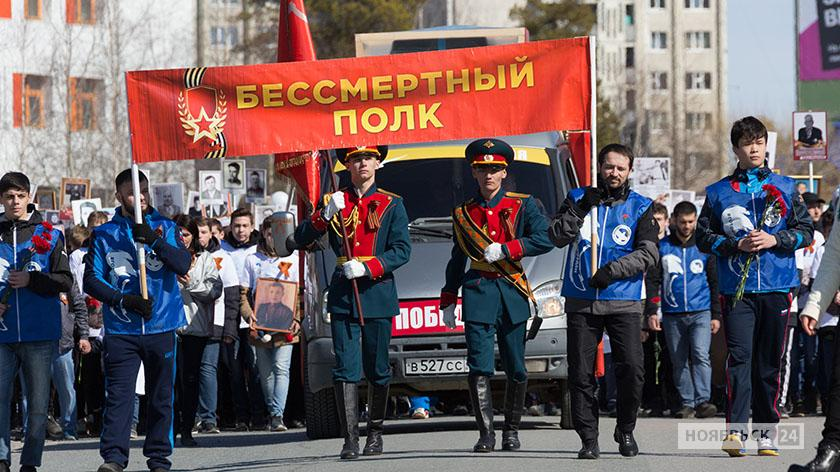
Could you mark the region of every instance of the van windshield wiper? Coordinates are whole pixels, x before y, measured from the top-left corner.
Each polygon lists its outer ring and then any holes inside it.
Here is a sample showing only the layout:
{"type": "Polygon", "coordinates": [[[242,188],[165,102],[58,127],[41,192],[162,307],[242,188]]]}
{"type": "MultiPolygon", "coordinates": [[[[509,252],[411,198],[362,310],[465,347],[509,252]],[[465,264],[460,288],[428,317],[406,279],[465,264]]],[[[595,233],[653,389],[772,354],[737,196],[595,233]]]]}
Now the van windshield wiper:
{"type": "Polygon", "coordinates": [[[451,219],[447,217],[443,218],[417,218],[408,225],[410,232],[419,233],[451,239],[452,237],[452,232],[441,229],[438,229],[442,226],[448,228],[451,224],[451,219]]]}

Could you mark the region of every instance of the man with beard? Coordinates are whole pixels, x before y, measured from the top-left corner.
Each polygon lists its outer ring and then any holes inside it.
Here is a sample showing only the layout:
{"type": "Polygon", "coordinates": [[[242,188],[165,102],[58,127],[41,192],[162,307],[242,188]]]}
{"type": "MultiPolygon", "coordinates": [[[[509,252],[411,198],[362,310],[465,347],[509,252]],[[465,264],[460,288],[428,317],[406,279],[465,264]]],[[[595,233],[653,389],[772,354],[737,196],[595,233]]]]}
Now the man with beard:
{"type": "Polygon", "coordinates": [[[654,267],[659,258],[657,247],[658,226],[653,216],[652,201],[630,189],[628,179],[635,157],[629,147],[619,144],[609,144],[598,152],[598,167],[597,186],[574,189],[570,192],[549,229],[549,236],[557,248],[571,245],[567,258],[562,294],[565,298],[568,324],[568,359],[573,424],[582,441],[578,459],[598,459],[600,454],[598,442],[598,404],[595,392],[594,364],[598,345],[605,329],[609,335],[617,381],[617,424],[613,435],[622,456],[630,457],[638,455],[638,446],[633,435],[644,381],[641,335],[641,320],[643,309],[643,274],[654,267]],[[597,267],[591,267],[591,227],[589,211],[597,207],[597,267]]]}

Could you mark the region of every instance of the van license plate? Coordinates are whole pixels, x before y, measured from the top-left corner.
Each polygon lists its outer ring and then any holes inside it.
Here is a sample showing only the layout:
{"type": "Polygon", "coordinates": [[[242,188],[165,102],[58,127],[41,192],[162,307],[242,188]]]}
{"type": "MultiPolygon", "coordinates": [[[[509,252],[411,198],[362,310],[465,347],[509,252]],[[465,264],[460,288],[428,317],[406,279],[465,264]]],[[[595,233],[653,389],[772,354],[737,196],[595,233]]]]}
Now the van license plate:
{"type": "Polygon", "coordinates": [[[411,358],[405,360],[405,375],[426,375],[443,374],[466,373],[469,371],[466,358],[411,358]]]}

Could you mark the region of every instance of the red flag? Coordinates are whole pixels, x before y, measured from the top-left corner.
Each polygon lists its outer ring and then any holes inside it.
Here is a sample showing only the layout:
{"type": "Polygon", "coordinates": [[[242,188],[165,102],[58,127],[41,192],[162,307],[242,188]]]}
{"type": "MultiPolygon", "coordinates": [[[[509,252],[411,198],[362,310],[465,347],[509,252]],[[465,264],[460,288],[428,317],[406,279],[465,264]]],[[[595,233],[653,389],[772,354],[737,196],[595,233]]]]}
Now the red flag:
{"type": "MultiPolygon", "coordinates": [[[[281,0],[279,24],[277,62],[311,61],[316,59],[315,53],[304,5],[302,0],[281,0]]],[[[309,202],[316,206],[320,193],[320,155],[318,151],[313,151],[305,154],[289,153],[275,154],[275,168],[277,172],[292,177],[309,202]]]]}

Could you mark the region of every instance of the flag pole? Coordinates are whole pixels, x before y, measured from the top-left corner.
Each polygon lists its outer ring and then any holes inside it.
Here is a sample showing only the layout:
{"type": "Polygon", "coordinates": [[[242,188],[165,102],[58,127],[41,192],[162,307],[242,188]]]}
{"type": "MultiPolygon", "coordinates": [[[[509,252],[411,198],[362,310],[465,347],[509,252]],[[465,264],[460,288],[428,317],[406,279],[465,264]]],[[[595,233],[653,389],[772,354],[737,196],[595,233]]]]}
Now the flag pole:
{"type": "MultiPolygon", "coordinates": [[[[134,219],[136,224],[142,224],[143,222],[138,164],[132,162],[131,172],[134,202],[134,219]]],[[[141,294],[144,299],[148,299],[148,290],[146,276],[145,249],[143,243],[135,242],[136,247],[139,271],[141,294]]]]}
{"type": "MultiPolygon", "coordinates": [[[[344,252],[349,262],[353,257],[352,252],[352,248],[349,241],[343,216],[340,210],[337,213],[341,230],[341,235],[344,248],[344,252]]],[[[364,321],[362,305],[359,292],[357,280],[355,278],[350,280],[353,291],[354,299],[358,314],[359,314],[359,325],[364,326],[364,321]]],[[[331,191],[334,193],[338,191],[338,177],[335,172],[334,165],[331,159],[329,159],[331,191]]]]}
{"type": "MultiPolygon", "coordinates": [[[[590,103],[590,138],[591,142],[590,151],[590,185],[597,188],[597,182],[598,166],[596,157],[597,149],[597,91],[596,68],[596,36],[589,36],[589,43],[590,71],[590,88],[591,92],[590,103]]],[[[598,237],[597,231],[598,207],[594,205],[591,210],[591,271],[593,275],[598,270],[598,259],[597,255],[598,237]]]]}

